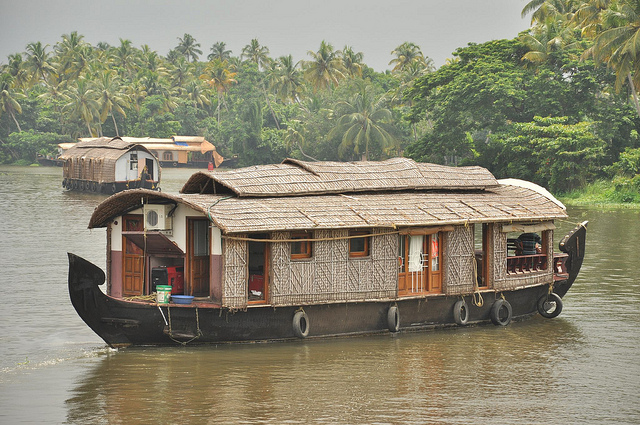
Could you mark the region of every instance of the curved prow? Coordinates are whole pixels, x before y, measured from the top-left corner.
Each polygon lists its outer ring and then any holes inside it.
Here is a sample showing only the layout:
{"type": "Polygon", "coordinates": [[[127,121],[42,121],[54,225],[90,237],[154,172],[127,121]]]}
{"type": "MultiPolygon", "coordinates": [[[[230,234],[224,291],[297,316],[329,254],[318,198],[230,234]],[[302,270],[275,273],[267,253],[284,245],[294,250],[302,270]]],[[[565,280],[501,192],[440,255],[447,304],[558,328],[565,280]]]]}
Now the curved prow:
{"type": "Polygon", "coordinates": [[[68,281],[70,291],[78,291],[84,289],[88,289],[103,284],[105,281],[105,274],[101,269],[90,262],[72,253],[68,253],[69,263],[69,270],[68,281]]]}
{"type": "Polygon", "coordinates": [[[105,274],[101,269],[88,261],[72,253],[68,253],[69,261],[69,266],[68,285],[71,302],[78,314],[84,322],[108,343],[101,331],[100,326],[100,311],[104,304],[102,299],[107,298],[97,286],[105,282],[105,274]]]}
{"type": "Polygon", "coordinates": [[[582,265],[585,253],[586,232],[588,221],[584,221],[578,225],[562,239],[559,245],[560,250],[569,255],[565,262],[565,266],[568,274],[568,278],[566,284],[566,290],[568,290],[575,280],[579,272],[582,265]]]}

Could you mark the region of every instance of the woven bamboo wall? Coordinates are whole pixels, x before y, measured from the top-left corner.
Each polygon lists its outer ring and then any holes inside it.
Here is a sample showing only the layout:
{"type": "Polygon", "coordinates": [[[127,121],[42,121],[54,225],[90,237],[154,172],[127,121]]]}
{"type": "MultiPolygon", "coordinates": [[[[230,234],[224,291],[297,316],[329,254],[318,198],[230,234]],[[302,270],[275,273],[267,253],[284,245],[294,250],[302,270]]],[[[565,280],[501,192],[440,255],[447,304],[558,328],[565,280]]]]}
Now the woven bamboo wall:
{"type": "MultiPolygon", "coordinates": [[[[396,234],[372,236],[370,242],[370,256],[365,258],[348,258],[348,239],[342,239],[349,235],[347,230],[326,230],[314,232],[314,239],[333,238],[334,240],[313,242],[313,254],[311,259],[291,261],[290,242],[272,243],[272,277],[270,299],[272,305],[292,305],[341,301],[380,299],[395,297],[397,285],[397,249],[398,238],[396,234]]],[[[273,239],[289,239],[290,232],[279,232],[273,235],[273,239]]],[[[388,229],[374,230],[373,234],[386,233],[388,229]]]]}
{"type": "MultiPolygon", "coordinates": [[[[350,258],[348,248],[348,229],[315,231],[313,235],[316,239],[328,238],[334,240],[314,241],[312,258],[305,260],[291,260],[291,242],[271,242],[270,247],[271,257],[270,270],[269,303],[275,306],[309,304],[330,302],[395,298],[397,291],[397,266],[398,234],[387,234],[370,237],[370,256],[363,258],[350,258]]],[[[225,250],[223,305],[233,308],[244,308],[247,304],[247,280],[246,267],[248,256],[246,241],[227,239],[225,243],[225,250]]],[[[272,240],[286,240],[290,238],[290,232],[277,232],[270,235],[272,240]]],[[[388,233],[389,229],[375,229],[372,234],[388,233]]]]}
{"type": "Polygon", "coordinates": [[[247,270],[248,251],[246,241],[241,241],[229,239],[224,241],[223,253],[224,252],[222,305],[232,308],[245,308],[247,304],[248,279],[247,270]]]}
{"type": "Polygon", "coordinates": [[[474,228],[471,224],[470,226],[456,226],[452,232],[448,232],[445,241],[444,271],[445,273],[443,287],[443,292],[449,295],[467,294],[472,292],[474,288],[474,228]]]}

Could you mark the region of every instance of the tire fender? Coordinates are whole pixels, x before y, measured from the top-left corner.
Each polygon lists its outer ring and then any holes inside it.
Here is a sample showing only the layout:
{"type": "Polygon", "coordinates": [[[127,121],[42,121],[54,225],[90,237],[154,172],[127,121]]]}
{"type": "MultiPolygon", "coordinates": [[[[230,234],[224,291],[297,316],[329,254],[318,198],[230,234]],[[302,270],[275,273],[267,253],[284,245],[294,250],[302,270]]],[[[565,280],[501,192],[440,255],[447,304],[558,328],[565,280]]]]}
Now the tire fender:
{"type": "Polygon", "coordinates": [[[296,337],[303,339],[307,337],[309,333],[309,322],[307,314],[304,311],[300,310],[295,312],[292,323],[293,327],[293,331],[296,337]]]}
{"type": "Polygon", "coordinates": [[[512,308],[509,302],[505,299],[500,298],[496,300],[493,304],[490,312],[491,320],[495,325],[506,326],[511,322],[512,316],[512,308]]]}
{"type": "Polygon", "coordinates": [[[389,307],[387,314],[387,324],[389,331],[395,333],[399,331],[400,327],[400,319],[399,308],[395,305],[389,307]]]}
{"type": "Polygon", "coordinates": [[[455,322],[459,325],[462,326],[466,325],[468,320],[469,314],[468,306],[464,300],[458,300],[454,305],[453,310],[453,314],[455,322]]]}
{"type": "Polygon", "coordinates": [[[546,318],[554,318],[558,316],[561,312],[563,307],[563,303],[561,297],[553,292],[543,296],[537,301],[537,309],[540,315],[546,318]],[[555,308],[551,309],[553,303],[555,304],[555,308]]]}

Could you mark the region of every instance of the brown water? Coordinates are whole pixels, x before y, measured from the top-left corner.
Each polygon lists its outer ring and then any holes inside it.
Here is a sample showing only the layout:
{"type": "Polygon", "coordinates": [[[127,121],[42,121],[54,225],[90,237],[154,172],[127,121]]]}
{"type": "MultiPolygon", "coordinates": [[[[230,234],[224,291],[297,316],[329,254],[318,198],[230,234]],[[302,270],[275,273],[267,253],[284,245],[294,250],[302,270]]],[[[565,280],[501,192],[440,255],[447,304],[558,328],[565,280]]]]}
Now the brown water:
{"type": "MultiPolygon", "coordinates": [[[[86,230],[90,215],[103,196],[62,192],[60,168],[0,167],[0,258],[2,306],[0,310],[0,424],[35,423],[105,424],[176,423],[269,423],[484,424],[488,423],[531,424],[553,423],[572,424],[640,424],[640,280],[639,273],[640,211],[570,208],[570,222],[590,221],[584,268],[565,300],[563,314],[552,321],[538,317],[503,328],[486,326],[406,334],[285,343],[205,347],[111,350],[78,318],[67,297],[67,250],[103,266],[105,261],[104,230],[86,230]]],[[[176,192],[193,170],[163,170],[163,191],[176,192]]],[[[559,223],[563,233],[573,226],[569,223],[559,223]]]]}

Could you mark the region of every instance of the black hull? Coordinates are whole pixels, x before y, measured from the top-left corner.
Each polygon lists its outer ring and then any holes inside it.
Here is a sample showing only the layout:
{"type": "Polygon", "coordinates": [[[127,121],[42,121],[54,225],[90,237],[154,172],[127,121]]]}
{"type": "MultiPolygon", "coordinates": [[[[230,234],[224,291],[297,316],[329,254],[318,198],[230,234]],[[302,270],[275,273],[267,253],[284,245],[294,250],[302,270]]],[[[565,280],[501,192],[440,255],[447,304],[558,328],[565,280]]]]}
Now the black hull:
{"type": "Polygon", "coordinates": [[[62,183],[63,188],[71,191],[101,193],[111,195],[129,189],[139,189],[159,190],[159,182],[155,181],[145,181],[135,180],[120,182],[114,182],[100,183],[96,181],[92,181],[72,179],[67,179],[65,178],[62,183]]]}
{"type": "MultiPolygon", "coordinates": [[[[105,282],[105,273],[99,267],[69,252],[69,291],[73,306],[86,324],[110,346],[115,348],[139,345],[212,344],[238,342],[294,340],[303,337],[324,337],[417,330],[461,325],[459,316],[454,315],[458,301],[464,300],[468,314],[464,325],[496,322],[491,309],[505,297],[512,309],[511,319],[521,319],[538,313],[539,300],[549,297],[549,284],[533,286],[510,291],[496,292],[492,290],[461,296],[431,295],[418,298],[403,298],[392,300],[279,307],[251,307],[244,310],[234,311],[207,303],[195,303],[191,305],[161,304],[121,300],[105,295],[98,286],[105,282]],[[308,326],[303,336],[295,319],[303,310],[308,326]],[[478,302],[480,294],[483,302],[478,302]],[[397,316],[389,314],[397,311],[397,316]]],[[[565,275],[551,286],[555,294],[562,298],[571,287],[582,265],[586,232],[586,221],[561,240],[560,249],[567,254],[565,275]]]]}

